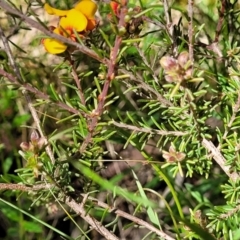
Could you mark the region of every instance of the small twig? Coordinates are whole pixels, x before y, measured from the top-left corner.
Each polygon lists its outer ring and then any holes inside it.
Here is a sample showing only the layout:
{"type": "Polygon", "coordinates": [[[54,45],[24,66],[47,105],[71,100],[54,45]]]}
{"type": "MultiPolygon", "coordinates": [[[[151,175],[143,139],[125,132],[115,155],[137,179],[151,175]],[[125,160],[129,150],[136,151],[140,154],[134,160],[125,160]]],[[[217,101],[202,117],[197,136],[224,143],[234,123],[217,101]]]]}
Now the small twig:
{"type": "Polygon", "coordinates": [[[11,31],[8,32],[11,32],[7,35],[7,39],[9,39],[16,34],[21,30],[20,23],[21,25],[23,21],[21,19],[19,23],[20,24],[13,26],[15,27],[11,27],[13,28],[9,30],[11,31]]]}
{"type": "Polygon", "coordinates": [[[226,160],[223,156],[219,150],[219,149],[216,148],[212,142],[207,140],[208,139],[203,139],[202,142],[203,147],[207,149],[211,154],[213,158],[222,169],[229,177],[231,180],[235,182],[238,178],[239,180],[239,174],[238,174],[235,172],[231,173],[230,170],[230,166],[226,166],[226,160]]]}
{"type": "MultiPolygon", "coordinates": [[[[50,97],[46,94],[40,91],[28,83],[19,83],[17,79],[12,74],[8,73],[2,69],[0,67],[0,75],[6,78],[13,84],[19,87],[21,87],[32,93],[38,97],[44,100],[49,101],[50,101],[50,97]]],[[[84,116],[85,114],[85,113],[80,111],[65,104],[61,102],[57,101],[55,102],[53,102],[53,103],[61,108],[66,110],[67,111],[75,114],[79,114],[84,116]]]]}
{"type": "Polygon", "coordinates": [[[8,58],[8,59],[18,81],[22,82],[20,83],[24,82],[21,75],[18,67],[15,61],[11,50],[9,45],[8,40],[5,35],[3,31],[1,25],[0,28],[0,37],[2,40],[4,46],[4,50],[6,51],[8,58]]]}
{"type": "Polygon", "coordinates": [[[142,17],[144,21],[151,23],[161,28],[162,29],[166,29],[166,26],[160,22],[156,21],[151,19],[146,16],[144,16],[142,17]]]}
{"type": "Polygon", "coordinates": [[[189,19],[188,26],[188,39],[189,43],[188,41],[189,47],[189,59],[193,67],[194,56],[193,51],[193,4],[194,4],[193,0],[188,0],[188,15],[189,19]]]}
{"type": "Polygon", "coordinates": [[[237,205],[234,209],[226,211],[228,212],[224,214],[220,214],[219,218],[225,220],[231,217],[235,217],[233,216],[240,211],[240,205],[237,205]]]}
{"type": "MultiPolygon", "coordinates": [[[[214,52],[218,57],[217,56],[217,60],[218,62],[222,61],[223,54],[221,48],[220,50],[219,44],[218,42],[215,42],[211,43],[212,44],[206,46],[207,49],[214,52]]],[[[212,59],[212,56],[211,57],[212,59]]]]}
{"type": "Polygon", "coordinates": [[[140,128],[135,126],[122,123],[119,123],[113,120],[108,124],[111,124],[118,127],[123,128],[137,132],[142,132],[151,134],[155,134],[165,136],[171,135],[176,136],[184,136],[190,134],[186,132],[174,131],[169,131],[159,130],[147,128],[140,128]]]}
{"type": "Polygon", "coordinates": [[[150,65],[146,57],[145,56],[145,55],[142,50],[137,46],[139,45],[135,45],[136,48],[144,63],[147,67],[151,70],[154,81],[158,84],[159,84],[159,80],[154,71],[150,65]]]}
{"type": "Polygon", "coordinates": [[[31,186],[27,186],[22,184],[4,183],[0,183],[0,190],[18,190],[26,192],[31,191],[37,191],[51,188],[56,187],[54,184],[40,184],[34,185],[30,187],[31,186]]]}
{"type": "MultiPolygon", "coordinates": [[[[8,36],[7,35],[7,39],[9,39],[20,30],[21,30],[21,25],[23,22],[23,21],[21,18],[18,24],[16,24],[12,29],[11,28],[9,32],[10,32],[8,36]]],[[[25,12],[27,13],[31,7],[31,3],[29,4],[28,4],[26,9],[25,12]]]]}
{"type": "Polygon", "coordinates": [[[120,68],[119,67],[119,71],[124,74],[128,76],[130,80],[134,81],[138,83],[138,87],[140,87],[146,91],[153,93],[157,98],[157,99],[162,105],[167,107],[174,106],[171,102],[164,98],[159,92],[152,88],[147,84],[145,83],[140,74],[135,74],[137,75],[136,77],[130,72],[124,69],[120,68]]]}
{"type": "Polygon", "coordinates": [[[169,2],[168,0],[164,0],[163,3],[164,7],[164,11],[166,20],[167,29],[171,37],[172,37],[173,33],[173,29],[172,24],[171,15],[169,13],[169,2]]]}
{"type": "MultiPolygon", "coordinates": [[[[114,212],[117,216],[122,217],[136,223],[137,224],[141,226],[143,226],[156,234],[161,237],[167,240],[175,240],[162,231],[156,228],[152,225],[141,219],[129,214],[125,212],[112,207],[105,203],[100,201],[99,200],[89,196],[87,196],[88,199],[91,200],[92,203],[105,209],[109,212],[114,212]]],[[[86,197],[86,195],[87,194],[80,194],[84,197],[86,197]]]]}
{"type": "Polygon", "coordinates": [[[62,42],[75,47],[81,52],[93,58],[102,63],[107,64],[109,60],[108,59],[99,57],[96,53],[85,46],[81,45],[80,44],[62,36],[58,34],[56,34],[50,31],[40,23],[32,19],[25,14],[22,13],[18,10],[12,7],[3,0],[0,0],[0,6],[1,8],[9,13],[19,17],[22,20],[32,27],[37,29],[45,34],[50,37],[54,39],[56,39],[62,42]]]}
{"type": "Polygon", "coordinates": [[[86,104],[84,95],[81,85],[80,79],[78,77],[77,71],[73,63],[70,62],[70,63],[72,67],[72,75],[75,82],[77,86],[81,102],[81,104],[85,106],[85,104],[86,104]]]}

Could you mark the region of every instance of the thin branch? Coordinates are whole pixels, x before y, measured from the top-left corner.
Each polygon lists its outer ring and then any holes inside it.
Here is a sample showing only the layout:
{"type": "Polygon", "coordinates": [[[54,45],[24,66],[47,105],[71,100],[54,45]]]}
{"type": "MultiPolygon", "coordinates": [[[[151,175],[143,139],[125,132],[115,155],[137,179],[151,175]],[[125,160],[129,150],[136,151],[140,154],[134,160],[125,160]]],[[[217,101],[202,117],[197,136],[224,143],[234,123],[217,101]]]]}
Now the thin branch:
{"type": "Polygon", "coordinates": [[[184,136],[190,134],[187,132],[173,131],[169,131],[159,130],[147,128],[142,128],[135,126],[122,123],[119,123],[113,120],[108,124],[111,124],[120,128],[123,128],[137,132],[141,132],[145,133],[154,134],[165,136],[171,135],[176,136],[184,136]]]}
{"type": "MultiPolygon", "coordinates": [[[[110,232],[99,222],[86,213],[84,206],[87,199],[92,201],[92,203],[96,205],[106,209],[109,212],[113,212],[120,217],[122,217],[131,221],[132,221],[141,226],[143,226],[153,232],[165,239],[168,240],[175,240],[162,231],[156,228],[150,224],[136,217],[125,212],[112,207],[107,204],[87,195],[88,194],[80,194],[82,195],[84,200],[83,199],[82,203],[78,203],[72,199],[68,198],[67,198],[65,202],[69,207],[73,209],[75,213],[79,214],[83,219],[91,225],[93,229],[97,231],[107,239],[112,240],[118,240],[118,239],[114,234],[110,232]]],[[[33,191],[46,190],[50,188],[57,187],[53,184],[44,184],[34,185],[30,187],[22,184],[2,183],[0,183],[0,190],[18,190],[26,192],[33,191]]]]}
{"type": "Polygon", "coordinates": [[[53,184],[39,184],[31,186],[27,186],[22,184],[4,183],[0,183],[0,190],[18,190],[26,192],[33,191],[45,190],[50,188],[57,187],[53,184]]]}
{"type": "MultiPolygon", "coordinates": [[[[38,97],[44,100],[49,101],[50,101],[50,97],[46,94],[40,91],[36,88],[31,85],[32,84],[26,83],[19,83],[17,79],[12,74],[8,73],[2,69],[0,67],[0,75],[6,78],[13,84],[19,87],[21,87],[32,93],[38,97]]],[[[85,114],[85,113],[80,111],[65,104],[61,102],[57,101],[55,102],[53,102],[53,103],[61,108],[66,110],[67,111],[75,114],[79,114],[84,116],[85,114]]]]}
{"type": "MultiPolygon", "coordinates": [[[[67,197],[65,201],[65,202],[70,208],[74,210],[74,212],[80,215],[91,227],[97,231],[108,240],[119,240],[115,235],[108,230],[98,221],[92,217],[86,212],[84,208],[84,204],[80,204],[73,200],[68,197],[67,197]]],[[[46,190],[53,187],[57,186],[53,184],[42,184],[31,186],[26,186],[22,184],[0,183],[0,190],[18,190],[26,192],[44,190],[46,190]]],[[[63,193],[61,194],[65,195],[67,194],[63,193]]]]}
{"type": "Polygon", "coordinates": [[[203,139],[202,142],[203,147],[207,149],[211,154],[213,158],[222,169],[229,177],[231,180],[235,182],[238,178],[239,180],[239,174],[238,174],[235,172],[231,173],[230,170],[230,166],[226,166],[226,160],[223,156],[219,150],[219,149],[216,148],[212,142],[207,140],[208,139],[203,139]]]}
{"type": "Polygon", "coordinates": [[[110,240],[119,240],[116,235],[112,233],[108,230],[98,221],[94,218],[89,215],[85,210],[83,206],[72,199],[68,198],[67,198],[65,202],[70,208],[74,210],[74,212],[78,214],[94,229],[107,239],[110,240]]]}
{"type": "Polygon", "coordinates": [[[153,93],[157,98],[157,99],[162,105],[167,107],[174,106],[171,102],[164,98],[159,92],[152,88],[147,84],[143,81],[142,76],[139,74],[135,77],[132,73],[124,69],[119,68],[119,71],[124,74],[130,78],[130,80],[134,81],[138,83],[138,87],[140,87],[146,91],[153,93]]]}
{"type": "Polygon", "coordinates": [[[85,106],[85,104],[86,104],[84,95],[81,85],[80,79],[78,77],[77,71],[74,65],[75,64],[71,64],[72,68],[72,73],[73,79],[74,79],[77,86],[81,102],[81,104],[85,106]]]}
{"type": "Polygon", "coordinates": [[[5,35],[1,26],[0,27],[0,37],[2,40],[4,46],[4,50],[6,51],[8,58],[8,59],[18,81],[22,82],[20,83],[24,82],[21,75],[18,67],[15,61],[11,50],[9,45],[8,40],[5,35]]]}
{"type": "Polygon", "coordinates": [[[151,70],[154,81],[158,84],[159,84],[159,80],[154,71],[150,65],[143,51],[139,48],[137,44],[135,44],[135,46],[144,63],[147,67],[151,70]]]}
{"type": "Polygon", "coordinates": [[[169,1],[168,0],[164,0],[163,3],[164,7],[164,11],[167,25],[167,29],[171,37],[172,37],[173,33],[173,29],[171,17],[169,10],[170,11],[169,5],[169,1]]]}
{"type": "MultiPolygon", "coordinates": [[[[25,88],[22,92],[26,100],[27,104],[35,123],[39,133],[40,133],[40,136],[44,139],[46,146],[46,151],[53,164],[55,161],[55,159],[52,151],[41,125],[41,123],[35,108],[34,108],[31,97],[30,96],[26,90],[25,88]]],[[[2,40],[4,47],[5,50],[8,56],[9,60],[14,72],[15,73],[19,83],[23,83],[24,81],[20,73],[20,71],[16,63],[9,45],[8,40],[5,36],[5,35],[1,27],[0,28],[0,36],[2,40]]]]}
{"type": "Polygon", "coordinates": [[[160,22],[158,21],[156,21],[147,17],[148,16],[143,16],[143,20],[147,22],[151,23],[161,28],[161,29],[165,29],[166,31],[166,26],[160,22]]]}
{"type": "Polygon", "coordinates": [[[3,0],[0,0],[0,7],[7,12],[16,16],[17,16],[26,23],[30,26],[42,32],[48,36],[54,39],[56,39],[62,42],[75,47],[81,52],[93,58],[102,63],[107,64],[109,60],[108,59],[99,57],[95,52],[88,48],[80,44],[62,36],[58,34],[56,34],[48,30],[47,27],[44,27],[43,23],[40,23],[27,16],[18,10],[12,7],[7,3],[3,0]]]}
{"type": "Polygon", "coordinates": [[[137,224],[144,227],[153,232],[159,236],[167,240],[175,240],[162,231],[156,228],[152,225],[143,220],[138,218],[123,211],[122,211],[110,206],[107,204],[98,200],[98,199],[89,196],[86,195],[88,194],[80,194],[84,197],[87,197],[92,203],[105,209],[109,212],[111,213],[112,212],[116,214],[117,216],[122,217],[136,223],[137,224]]]}
{"type": "Polygon", "coordinates": [[[226,211],[228,212],[224,214],[220,214],[219,218],[225,220],[231,217],[235,217],[233,216],[240,211],[240,205],[237,205],[234,209],[226,211]]]}
{"type": "Polygon", "coordinates": [[[194,57],[193,54],[193,4],[194,4],[193,0],[188,0],[188,15],[189,19],[188,26],[188,39],[189,43],[188,41],[189,47],[189,59],[193,66],[194,57]]]}
{"type": "MultiPolygon", "coordinates": [[[[11,28],[9,32],[10,32],[8,36],[7,35],[7,39],[9,39],[20,30],[21,30],[21,24],[24,22],[21,18],[20,20],[12,29],[11,28]]],[[[28,4],[25,11],[26,13],[30,10],[31,6],[31,2],[30,4],[28,4]]]]}

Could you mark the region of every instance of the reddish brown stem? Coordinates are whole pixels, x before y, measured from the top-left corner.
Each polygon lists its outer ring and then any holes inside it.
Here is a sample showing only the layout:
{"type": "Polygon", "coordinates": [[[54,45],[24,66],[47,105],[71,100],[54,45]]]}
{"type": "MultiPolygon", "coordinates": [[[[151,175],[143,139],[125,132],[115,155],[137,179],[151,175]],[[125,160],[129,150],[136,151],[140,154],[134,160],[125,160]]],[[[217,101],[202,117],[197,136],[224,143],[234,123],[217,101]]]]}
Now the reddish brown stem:
{"type": "MultiPolygon", "coordinates": [[[[92,138],[95,132],[94,131],[97,125],[99,117],[101,116],[104,110],[104,106],[105,102],[108,92],[111,81],[115,78],[115,76],[117,68],[117,58],[118,54],[122,41],[122,37],[120,36],[116,36],[115,43],[113,48],[111,51],[110,55],[110,59],[107,65],[108,66],[108,70],[106,79],[101,93],[98,98],[99,102],[97,107],[94,112],[92,118],[88,120],[88,124],[89,132],[87,136],[79,149],[80,153],[83,153],[86,149],[92,138]]],[[[123,27],[125,26],[125,22],[124,19],[127,11],[126,4],[127,6],[127,2],[126,0],[125,5],[122,5],[120,13],[119,23],[118,24],[118,28],[123,27]]]]}

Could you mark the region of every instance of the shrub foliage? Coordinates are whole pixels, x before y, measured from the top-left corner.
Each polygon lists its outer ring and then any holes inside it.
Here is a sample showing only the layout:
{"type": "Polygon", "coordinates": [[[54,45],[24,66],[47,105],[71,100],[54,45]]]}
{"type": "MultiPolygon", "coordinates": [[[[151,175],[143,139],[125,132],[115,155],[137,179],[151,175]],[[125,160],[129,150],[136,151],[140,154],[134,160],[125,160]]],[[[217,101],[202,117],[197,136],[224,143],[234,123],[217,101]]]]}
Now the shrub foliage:
{"type": "Polygon", "coordinates": [[[20,1],[0,0],[1,13],[0,26],[1,47],[0,60],[1,89],[0,98],[1,181],[0,186],[1,191],[0,206],[3,218],[2,227],[6,239],[190,239],[239,239],[239,186],[240,150],[239,133],[240,121],[239,36],[239,1],[151,1],[143,0],[99,1],[83,0],[76,4],[73,0],[53,1],[30,0],[20,1]]]}

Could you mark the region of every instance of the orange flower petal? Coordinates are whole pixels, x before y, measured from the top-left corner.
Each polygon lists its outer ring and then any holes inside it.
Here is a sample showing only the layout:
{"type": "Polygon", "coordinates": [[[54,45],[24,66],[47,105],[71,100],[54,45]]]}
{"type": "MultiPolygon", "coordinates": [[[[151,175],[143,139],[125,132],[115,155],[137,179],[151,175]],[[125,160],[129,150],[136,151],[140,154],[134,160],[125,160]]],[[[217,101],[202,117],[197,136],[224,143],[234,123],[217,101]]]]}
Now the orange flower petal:
{"type": "Polygon", "coordinates": [[[91,31],[92,30],[96,27],[96,20],[94,19],[88,19],[88,23],[86,29],[87,30],[91,31]]]}

